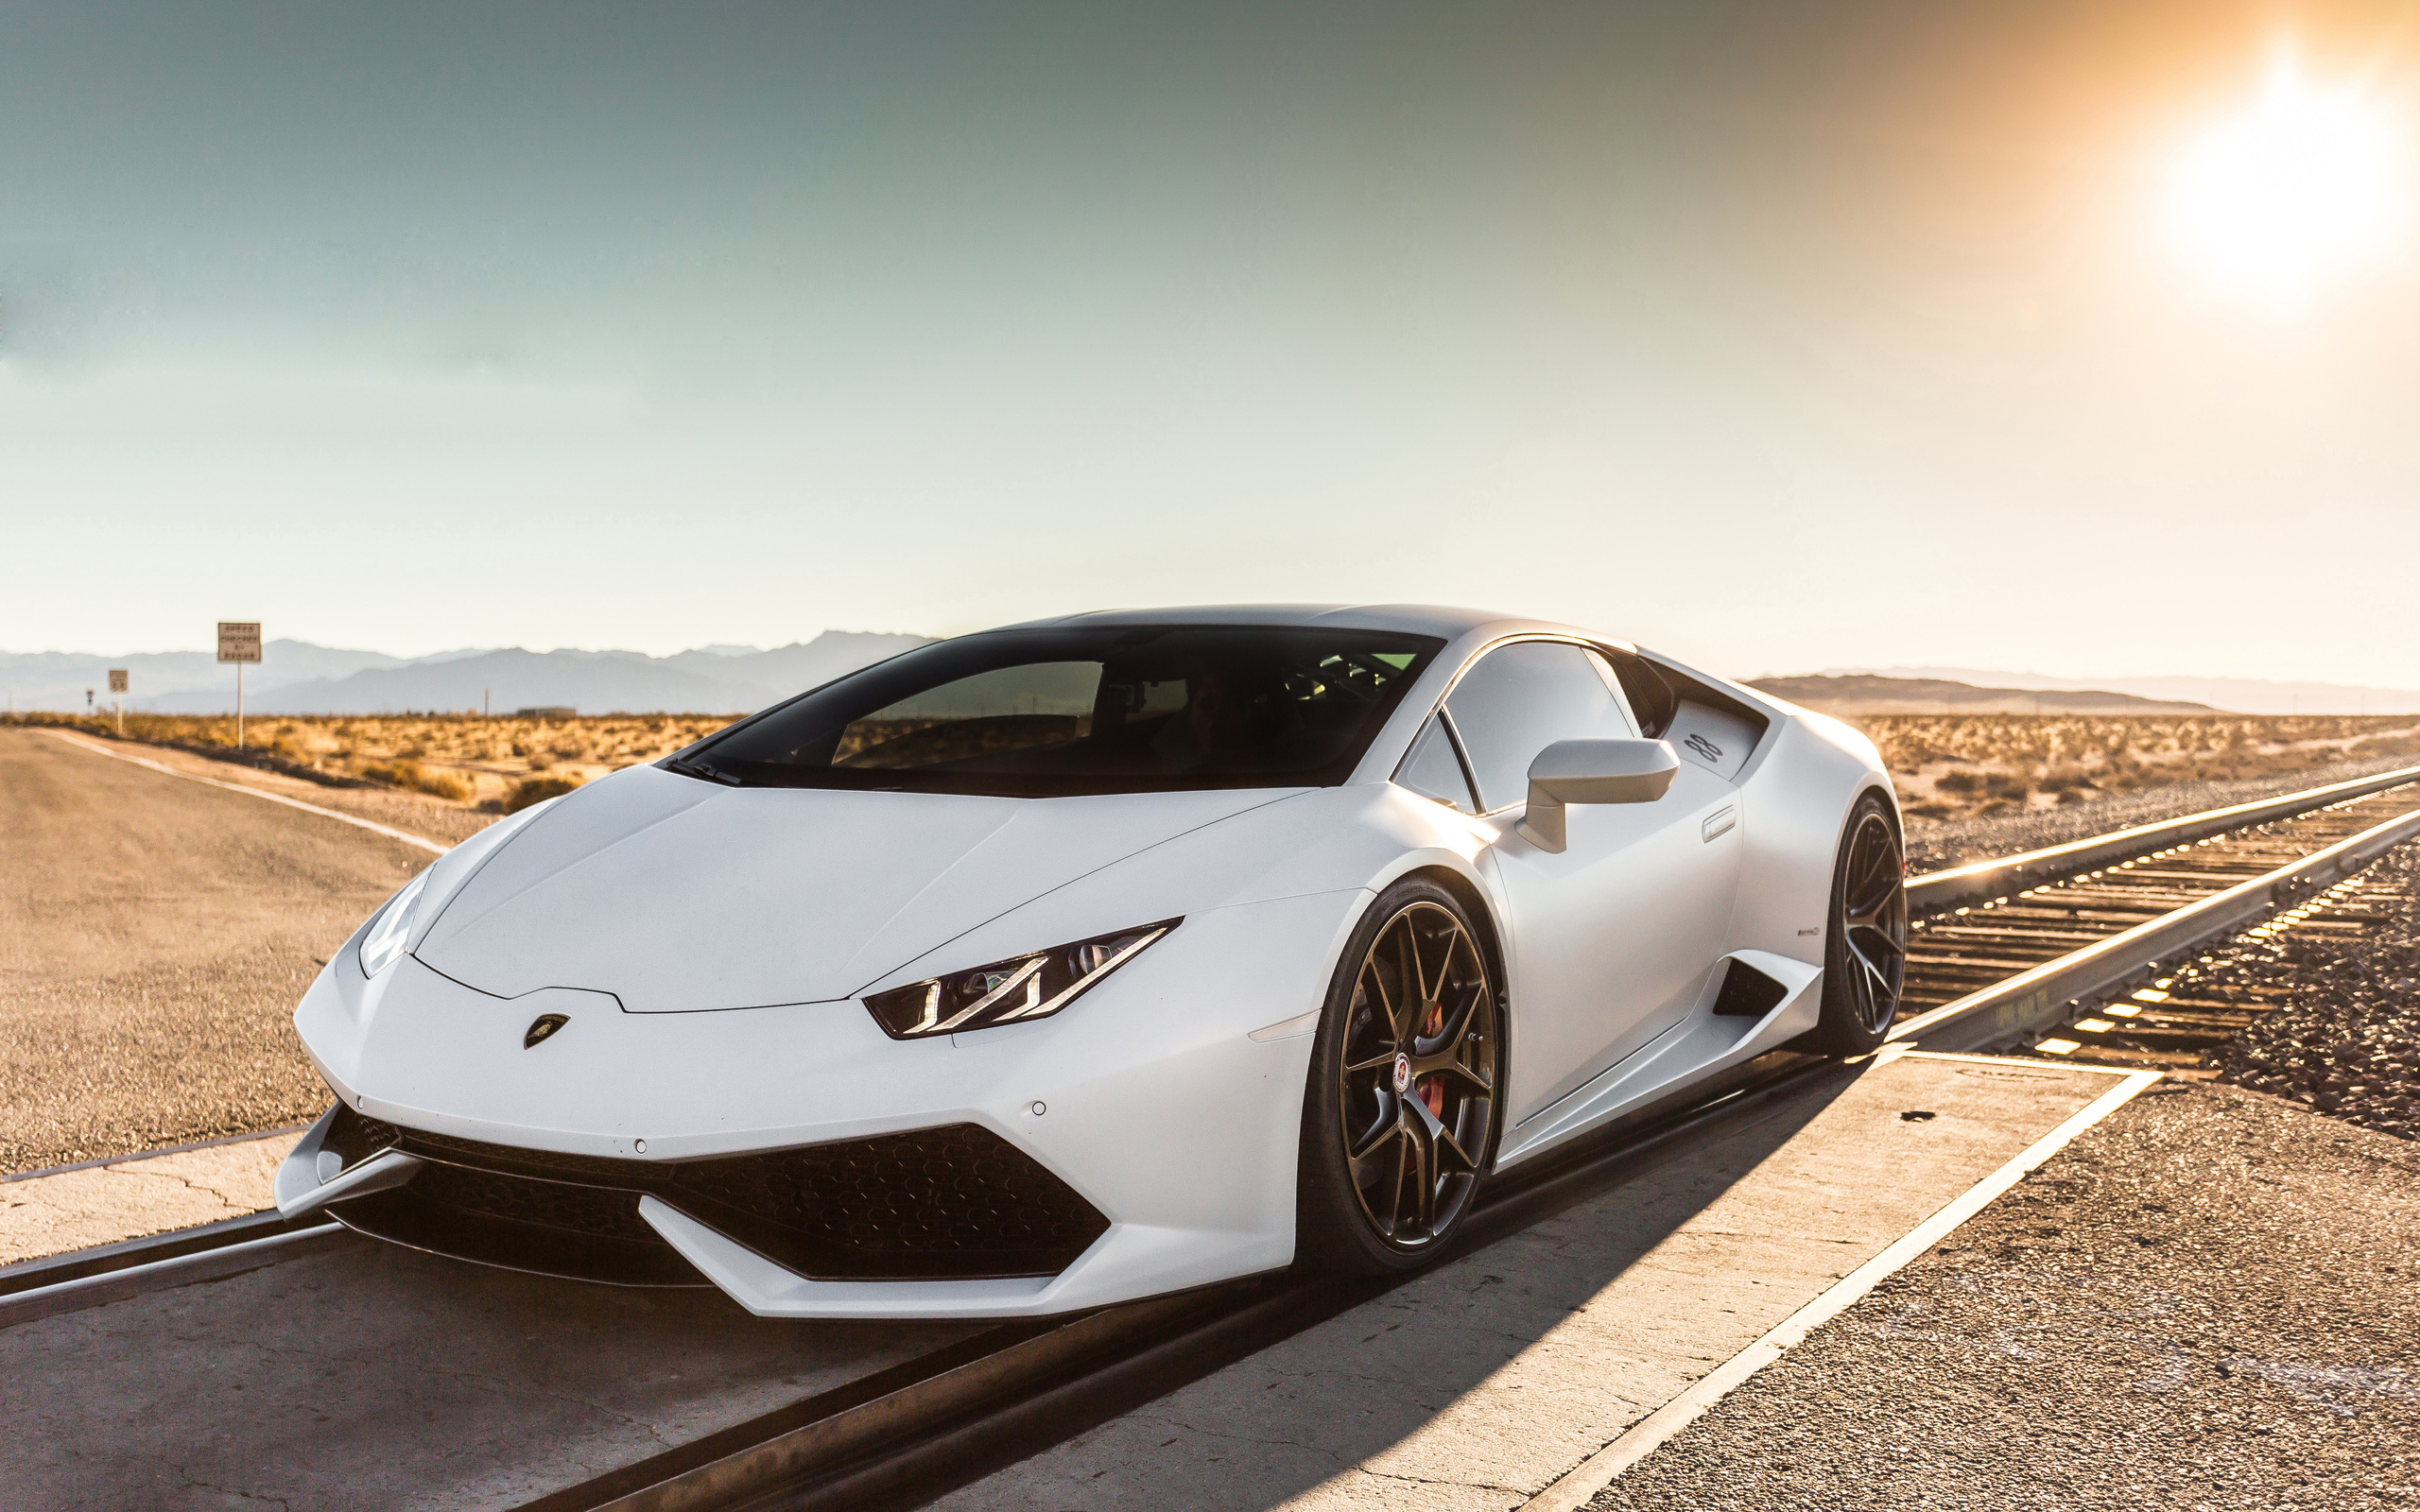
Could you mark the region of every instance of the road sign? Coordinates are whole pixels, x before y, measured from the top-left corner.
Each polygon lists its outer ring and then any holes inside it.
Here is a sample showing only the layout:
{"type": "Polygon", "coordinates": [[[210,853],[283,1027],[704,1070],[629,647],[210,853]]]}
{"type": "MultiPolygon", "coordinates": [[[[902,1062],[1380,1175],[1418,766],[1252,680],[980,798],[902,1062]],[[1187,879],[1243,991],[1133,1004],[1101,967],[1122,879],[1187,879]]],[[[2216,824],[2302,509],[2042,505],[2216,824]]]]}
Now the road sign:
{"type": "Polygon", "coordinates": [[[109,691],[115,695],[123,695],[130,691],[128,669],[110,669],[108,673],[109,684],[109,691]]]}
{"type": "Polygon", "coordinates": [[[243,664],[261,662],[261,627],[259,622],[217,622],[217,662],[236,663],[236,743],[239,749],[244,746],[243,664]]]}

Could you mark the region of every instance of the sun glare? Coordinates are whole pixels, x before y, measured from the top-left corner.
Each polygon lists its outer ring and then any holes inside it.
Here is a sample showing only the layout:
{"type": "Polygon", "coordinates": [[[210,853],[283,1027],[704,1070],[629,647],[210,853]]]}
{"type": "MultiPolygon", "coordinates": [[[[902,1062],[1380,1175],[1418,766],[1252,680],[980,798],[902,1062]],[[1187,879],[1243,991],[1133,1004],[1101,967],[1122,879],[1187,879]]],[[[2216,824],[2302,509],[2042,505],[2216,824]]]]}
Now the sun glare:
{"type": "Polygon", "coordinates": [[[2325,279],[2389,249],[2402,225],[2406,196],[2401,133],[2393,115],[2357,88],[2320,90],[2308,85],[2290,58],[2280,57],[2254,108],[2209,129],[2189,145],[2176,167],[2172,206],[2174,230],[2184,251],[2220,285],[2289,308],[2308,303],[2325,279]]]}

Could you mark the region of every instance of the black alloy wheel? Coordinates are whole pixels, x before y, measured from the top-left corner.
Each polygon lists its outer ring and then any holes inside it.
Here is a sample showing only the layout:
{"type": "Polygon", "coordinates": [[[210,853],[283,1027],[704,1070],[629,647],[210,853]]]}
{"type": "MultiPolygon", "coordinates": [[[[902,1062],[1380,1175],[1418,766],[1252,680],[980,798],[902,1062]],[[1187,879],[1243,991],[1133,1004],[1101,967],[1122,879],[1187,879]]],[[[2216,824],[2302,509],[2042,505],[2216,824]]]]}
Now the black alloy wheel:
{"type": "Polygon", "coordinates": [[[1879,1046],[1897,1013],[1903,986],[1909,928],[1903,848],[1886,800],[1869,792],[1852,811],[1838,856],[1831,899],[1822,1021],[1817,1032],[1820,1047],[1832,1054],[1861,1055],[1879,1046]]]}
{"type": "Polygon", "coordinates": [[[1366,1273],[1409,1268],[1443,1247],[1466,1212],[1493,1155],[1502,1059],[1501,1009],[1487,954],[1457,899],[1434,884],[1417,880],[1389,890],[1357,930],[1324,1012],[1306,1100],[1299,1255],[1324,1266],[1366,1273]]]}

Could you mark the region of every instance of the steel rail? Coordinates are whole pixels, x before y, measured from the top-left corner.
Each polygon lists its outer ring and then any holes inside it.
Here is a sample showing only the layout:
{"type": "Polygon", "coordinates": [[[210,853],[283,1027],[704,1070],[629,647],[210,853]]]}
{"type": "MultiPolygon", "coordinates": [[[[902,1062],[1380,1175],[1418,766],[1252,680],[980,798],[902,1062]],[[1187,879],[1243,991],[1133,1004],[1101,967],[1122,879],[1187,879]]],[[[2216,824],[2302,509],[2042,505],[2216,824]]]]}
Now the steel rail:
{"type": "Polygon", "coordinates": [[[1907,880],[1906,890],[1910,913],[1927,914],[2010,895],[2022,888],[2157,850],[2306,813],[2420,780],[2420,765],[2409,767],[2098,835],[2045,849],[1923,874],[1907,880]]]}
{"type": "MultiPolygon", "coordinates": [[[[1925,915],[1910,921],[1899,1013],[1902,1022],[2008,979],[2291,863],[2408,810],[2415,799],[2409,783],[2377,794],[2346,798],[2294,816],[2267,820],[2243,830],[2178,844],[1975,905],[1925,915]]],[[[2196,1025],[2171,1018],[2164,1005],[2153,1017],[2159,1024],[2191,1031],[2196,1025]]],[[[2198,1028],[2222,1027],[2216,1020],[2198,1028]]]]}
{"type": "Polygon", "coordinates": [[[331,1221],[298,1228],[271,1211],[162,1234],[0,1267],[0,1328],[136,1296],[157,1288],[222,1278],[313,1251],[357,1242],[350,1231],[331,1221]]]}
{"type": "Polygon", "coordinates": [[[2028,970],[1894,1025],[1887,1039],[1916,1041],[1932,1050],[1972,1049],[1998,1043],[2066,1021],[2089,998],[2147,975],[2159,963],[2273,912],[2283,903],[2359,871],[2387,850],[2420,834],[2420,809],[2414,809],[2275,869],[2028,970]]]}

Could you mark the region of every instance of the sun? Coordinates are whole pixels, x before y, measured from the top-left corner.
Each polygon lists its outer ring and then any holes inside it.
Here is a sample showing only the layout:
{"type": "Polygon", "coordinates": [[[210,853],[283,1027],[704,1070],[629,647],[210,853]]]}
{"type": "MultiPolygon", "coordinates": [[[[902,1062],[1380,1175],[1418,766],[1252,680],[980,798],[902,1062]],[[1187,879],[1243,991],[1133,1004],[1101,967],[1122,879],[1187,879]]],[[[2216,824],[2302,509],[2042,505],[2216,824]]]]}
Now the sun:
{"type": "Polygon", "coordinates": [[[2181,250],[2218,284],[2285,307],[2306,304],[2329,278],[2390,250],[2401,230],[2408,197],[2403,135],[2394,115],[2358,88],[2316,89],[2305,82],[2290,57],[2281,56],[2273,65],[2261,96],[2251,109],[2208,129],[2191,142],[2175,163],[2170,208],[2173,232],[2181,250]]]}

